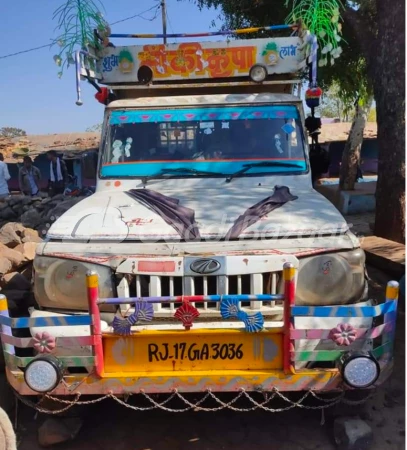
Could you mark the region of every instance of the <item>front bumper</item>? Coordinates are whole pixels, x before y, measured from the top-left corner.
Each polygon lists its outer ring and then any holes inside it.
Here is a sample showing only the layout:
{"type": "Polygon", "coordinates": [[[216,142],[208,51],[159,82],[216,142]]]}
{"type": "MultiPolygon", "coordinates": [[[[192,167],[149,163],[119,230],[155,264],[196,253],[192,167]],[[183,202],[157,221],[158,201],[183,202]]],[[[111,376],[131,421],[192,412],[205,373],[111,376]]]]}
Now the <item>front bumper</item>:
{"type": "MultiPolygon", "coordinates": [[[[282,392],[288,392],[312,390],[318,392],[334,392],[348,389],[338,371],[334,370],[312,370],[294,374],[286,374],[280,370],[261,371],[236,370],[226,373],[222,371],[186,372],[181,375],[176,375],[172,372],[162,372],[156,375],[149,373],[140,373],[136,376],[129,377],[117,375],[110,377],[100,378],[96,374],[76,375],[65,375],[62,383],[52,392],[52,396],[71,396],[79,393],[83,395],[106,395],[110,393],[115,395],[138,394],[142,392],[154,394],[168,394],[176,390],[183,393],[198,393],[210,390],[214,392],[236,392],[243,390],[250,392],[270,392],[276,389],[282,392]]],[[[23,396],[39,395],[28,387],[24,380],[23,373],[14,371],[7,368],[6,373],[8,381],[12,388],[23,396]]],[[[373,387],[378,386],[386,381],[392,373],[393,363],[389,362],[382,365],[381,375],[373,387]]]]}
{"type": "MultiPolygon", "coordinates": [[[[344,353],[352,353],[355,344],[368,340],[373,355],[379,363],[381,372],[375,386],[384,382],[391,373],[398,291],[394,284],[387,287],[385,302],[375,306],[327,306],[311,307],[295,306],[295,269],[289,264],[284,270],[285,295],[258,295],[256,301],[284,300],[284,325],[279,327],[264,328],[258,315],[241,314],[238,302],[248,296],[209,296],[173,298],[167,300],[180,304],[178,316],[186,330],[148,330],[133,332],[130,326],[135,324],[121,320],[121,325],[112,332],[101,332],[99,304],[129,302],[129,299],[98,299],[97,275],[89,273],[87,280],[89,303],[89,315],[65,316],[9,319],[6,299],[0,299],[0,327],[9,383],[20,395],[35,395],[24,381],[24,368],[36,357],[19,355],[19,348],[31,348],[51,353],[60,345],[73,348],[69,356],[58,356],[64,367],[63,379],[52,392],[53,396],[84,395],[103,395],[111,393],[116,395],[145,393],[198,392],[274,391],[299,391],[310,390],[320,392],[349,390],[337,368],[321,369],[321,363],[328,362],[332,368],[344,353]],[[335,349],[307,351],[299,349],[295,342],[306,340],[333,340],[331,329],[294,329],[295,317],[313,317],[338,318],[365,317],[376,318],[383,322],[370,328],[351,329],[352,339],[337,342],[335,349]],[[220,301],[223,318],[235,317],[243,322],[244,327],[231,329],[193,329],[191,314],[194,302],[220,301]],[[19,338],[13,335],[12,329],[39,327],[69,327],[90,325],[90,335],[79,337],[63,336],[44,343],[44,336],[29,338],[19,338]],[[313,362],[320,366],[314,369],[295,370],[296,362],[313,362]],[[78,347],[91,349],[91,356],[76,356],[75,351],[78,347]],[[178,356],[181,346],[191,350],[191,356],[178,356]],[[123,333],[123,323],[129,325],[128,330],[123,333]],[[240,357],[235,351],[240,348],[244,350],[240,357]],[[227,349],[222,357],[222,347],[227,349]],[[78,368],[85,373],[78,374],[78,368]]],[[[147,305],[155,299],[150,298],[134,299],[136,311],[148,313],[147,305]]]]}

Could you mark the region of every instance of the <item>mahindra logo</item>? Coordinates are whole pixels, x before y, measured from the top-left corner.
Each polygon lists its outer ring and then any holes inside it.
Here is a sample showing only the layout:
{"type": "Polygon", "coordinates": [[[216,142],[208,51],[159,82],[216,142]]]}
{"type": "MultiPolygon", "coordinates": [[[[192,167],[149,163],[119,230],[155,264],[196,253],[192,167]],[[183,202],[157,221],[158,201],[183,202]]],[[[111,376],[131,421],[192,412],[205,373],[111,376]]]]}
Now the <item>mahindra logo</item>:
{"type": "Polygon", "coordinates": [[[201,274],[210,274],[220,269],[221,265],[217,260],[211,259],[199,259],[191,263],[190,268],[193,272],[201,274]]]}

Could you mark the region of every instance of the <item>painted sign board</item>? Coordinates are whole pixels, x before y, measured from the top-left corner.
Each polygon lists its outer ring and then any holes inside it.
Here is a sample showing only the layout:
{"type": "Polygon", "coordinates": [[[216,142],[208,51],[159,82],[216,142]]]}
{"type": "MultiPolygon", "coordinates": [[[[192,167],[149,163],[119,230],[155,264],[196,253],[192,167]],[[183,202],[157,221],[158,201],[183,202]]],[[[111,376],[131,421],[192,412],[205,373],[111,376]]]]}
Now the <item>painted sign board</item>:
{"type": "Polygon", "coordinates": [[[153,79],[157,81],[169,81],[193,79],[197,80],[202,79],[229,78],[249,75],[250,68],[255,64],[262,64],[268,67],[268,74],[281,74],[296,73],[302,68],[305,57],[304,52],[299,49],[303,41],[299,37],[274,38],[212,42],[189,42],[183,43],[120,47],[108,47],[103,50],[99,64],[98,70],[103,76],[103,83],[133,83],[138,82],[137,74],[140,66],[149,66],[153,73],[153,79]]]}

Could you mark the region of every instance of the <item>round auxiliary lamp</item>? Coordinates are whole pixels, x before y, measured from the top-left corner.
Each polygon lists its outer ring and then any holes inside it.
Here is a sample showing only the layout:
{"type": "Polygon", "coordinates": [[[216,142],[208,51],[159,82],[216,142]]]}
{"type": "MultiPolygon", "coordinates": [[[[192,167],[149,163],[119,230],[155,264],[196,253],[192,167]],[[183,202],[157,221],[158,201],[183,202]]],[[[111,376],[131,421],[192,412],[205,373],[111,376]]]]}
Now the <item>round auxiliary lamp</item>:
{"type": "Polygon", "coordinates": [[[380,374],[380,367],[378,362],[372,354],[368,352],[354,352],[343,354],[339,360],[338,365],[343,379],[351,388],[358,389],[363,389],[372,386],[377,380],[380,374]]]}
{"type": "Polygon", "coordinates": [[[26,383],[30,389],[39,393],[45,393],[50,392],[56,388],[61,381],[63,376],[63,367],[61,362],[53,355],[40,355],[33,359],[25,368],[24,377],[26,383]]]}

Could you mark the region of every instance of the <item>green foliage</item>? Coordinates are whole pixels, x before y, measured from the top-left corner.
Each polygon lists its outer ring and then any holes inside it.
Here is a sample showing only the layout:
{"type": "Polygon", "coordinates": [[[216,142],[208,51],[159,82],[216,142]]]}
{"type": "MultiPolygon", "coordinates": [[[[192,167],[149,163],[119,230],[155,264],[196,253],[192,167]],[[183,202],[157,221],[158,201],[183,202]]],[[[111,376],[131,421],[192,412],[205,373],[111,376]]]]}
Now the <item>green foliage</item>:
{"type": "Polygon", "coordinates": [[[19,137],[26,136],[26,132],[23,130],[19,128],[11,127],[4,127],[0,129],[0,136],[6,137],[9,138],[19,137]]]}
{"type": "Polygon", "coordinates": [[[96,48],[100,48],[100,44],[93,34],[96,28],[103,37],[107,36],[111,33],[109,27],[98,7],[98,5],[103,8],[102,3],[98,0],[66,0],[66,3],[60,6],[54,13],[53,19],[57,21],[57,28],[62,33],[56,38],[55,42],[60,48],[59,53],[52,57],[57,65],[61,69],[57,76],[61,77],[63,72],[64,67],[74,63],[74,53],[76,49],[86,49],[89,44],[96,48]]]}
{"type": "Polygon", "coordinates": [[[367,101],[372,95],[372,87],[368,77],[367,64],[353,30],[345,20],[343,28],[343,32],[347,42],[343,47],[343,51],[340,58],[333,63],[332,59],[330,65],[320,68],[319,73],[319,79],[324,91],[335,85],[338,87],[337,94],[345,106],[347,113],[354,108],[354,104],[358,101],[362,103],[367,101]]]}
{"type": "MultiPolygon", "coordinates": [[[[195,2],[200,8],[211,7],[219,8],[221,12],[218,19],[223,21],[223,29],[236,29],[254,26],[267,26],[273,24],[284,24],[288,11],[284,6],[283,0],[195,0],[195,2]]],[[[285,32],[261,32],[257,34],[249,34],[238,36],[241,38],[247,38],[271,36],[277,36],[285,32]]]]}
{"type": "MultiPolygon", "coordinates": [[[[200,8],[207,7],[215,7],[221,10],[220,18],[224,23],[224,28],[233,29],[254,26],[264,26],[285,23],[288,15],[291,20],[300,16],[311,32],[317,33],[320,46],[319,60],[326,60],[326,53],[321,53],[324,47],[321,43],[321,37],[320,32],[330,27],[332,37],[341,34],[343,44],[340,52],[340,58],[332,58],[318,70],[319,83],[325,92],[331,86],[335,85],[339,87],[337,94],[346,109],[352,108],[356,100],[365,101],[371,95],[372,89],[367,76],[367,64],[354,30],[346,20],[346,13],[350,11],[359,14],[363,14],[365,19],[370,17],[372,21],[372,31],[375,27],[373,0],[359,0],[351,4],[347,2],[341,6],[340,0],[269,0],[194,0],[200,8]],[[322,15],[326,14],[326,18],[322,25],[316,25],[311,13],[316,10],[322,15]],[[345,18],[344,23],[339,24],[339,10],[345,18]],[[335,17],[330,26],[327,21],[327,17],[335,17]],[[291,13],[287,6],[292,6],[291,13]],[[333,33],[336,28],[337,34],[333,33]],[[307,4],[310,9],[306,9],[307,4]]],[[[271,33],[249,34],[238,36],[242,38],[249,38],[267,36],[279,36],[277,32],[271,33]]],[[[286,35],[286,31],[279,34],[286,35]]],[[[333,49],[335,43],[331,42],[333,49]]],[[[337,45],[340,42],[335,39],[337,45]]]]}
{"type": "Polygon", "coordinates": [[[371,108],[368,115],[367,120],[369,122],[376,122],[377,120],[377,115],[376,108],[371,108]]]}
{"type": "Polygon", "coordinates": [[[321,117],[330,118],[337,118],[341,121],[348,122],[351,118],[351,113],[354,109],[353,103],[346,103],[341,99],[340,92],[340,88],[337,83],[333,83],[328,90],[325,91],[322,97],[322,101],[319,110],[321,117]]]}

